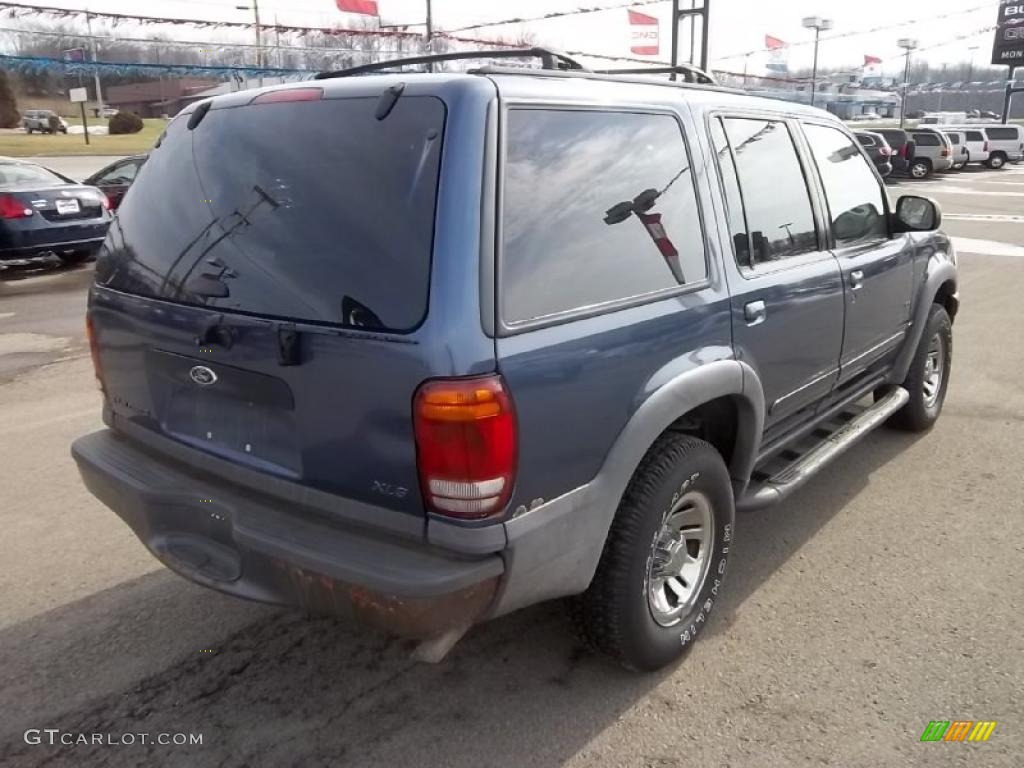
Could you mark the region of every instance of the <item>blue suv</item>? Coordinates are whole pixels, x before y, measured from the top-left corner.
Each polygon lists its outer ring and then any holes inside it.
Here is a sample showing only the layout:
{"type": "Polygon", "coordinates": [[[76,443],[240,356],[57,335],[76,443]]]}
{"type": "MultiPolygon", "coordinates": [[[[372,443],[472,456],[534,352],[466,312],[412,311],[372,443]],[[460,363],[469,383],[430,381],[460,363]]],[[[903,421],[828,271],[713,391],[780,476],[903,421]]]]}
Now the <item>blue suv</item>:
{"type": "Polygon", "coordinates": [[[923,431],[937,419],[946,393],[958,299],[956,259],[932,200],[906,195],[894,204],[856,138],[829,113],[715,86],[689,67],[680,83],[631,73],[596,73],[559,54],[532,48],[514,55],[542,57],[543,69],[488,66],[460,73],[384,72],[425,58],[328,73],[312,81],[228,94],[189,106],[170,123],[122,204],[100,255],[88,308],[89,336],[108,429],[77,439],[72,450],[88,489],[118,514],[162,563],[190,580],[239,597],[348,615],[419,641],[418,656],[438,660],[472,624],[563,596],[586,644],[635,669],[655,669],[679,657],[702,631],[721,591],[732,540],[744,528],[734,513],[784,499],[853,442],[883,422],[923,431]]]}

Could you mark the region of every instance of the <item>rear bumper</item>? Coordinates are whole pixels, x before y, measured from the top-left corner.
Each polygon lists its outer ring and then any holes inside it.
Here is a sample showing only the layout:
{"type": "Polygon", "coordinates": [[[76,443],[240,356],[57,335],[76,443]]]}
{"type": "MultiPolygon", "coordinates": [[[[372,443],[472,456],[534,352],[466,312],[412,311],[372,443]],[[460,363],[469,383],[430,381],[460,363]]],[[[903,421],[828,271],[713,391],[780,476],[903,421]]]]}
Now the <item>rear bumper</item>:
{"type": "Polygon", "coordinates": [[[395,634],[422,639],[470,625],[486,614],[493,604],[504,569],[503,559],[496,554],[465,559],[421,541],[408,541],[328,520],[302,508],[284,509],[278,500],[258,495],[226,481],[197,476],[187,468],[108,429],[77,439],[71,449],[87,488],[125,521],[155,557],[179,574],[199,584],[243,598],[350,616],[395,634]]]}
{"type": "Polygon", "coordinates": [[[39,244],[31,243],[22,244],[17,247],[0,248],[0,262],[14,262],[21,263],[47,257],[51,253],[59,254],[98,249],[104,241],[105,235],[100,236],[59,242],[46,242],[44,238],[39,244]]]}

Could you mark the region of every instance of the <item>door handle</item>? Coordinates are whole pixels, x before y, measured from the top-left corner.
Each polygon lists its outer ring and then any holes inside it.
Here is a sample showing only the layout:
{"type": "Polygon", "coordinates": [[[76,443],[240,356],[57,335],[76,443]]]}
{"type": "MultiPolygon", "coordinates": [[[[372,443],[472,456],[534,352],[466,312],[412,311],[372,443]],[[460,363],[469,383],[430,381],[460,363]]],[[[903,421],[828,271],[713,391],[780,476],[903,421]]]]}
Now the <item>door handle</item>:
{"type": "Polygon", "coordinates": [[[753,326],[762,323],[766,318],[766,307],[764,301],[755,301],[747,303],[744,307],[744,315],[747,326],[753,326]]]}
{"type": "Polygon", "coordinates": [[[850,272],[851,290],[858,290],[862,287],[863,283],[864,274],[862,270],[854,270],[850,272]]]}

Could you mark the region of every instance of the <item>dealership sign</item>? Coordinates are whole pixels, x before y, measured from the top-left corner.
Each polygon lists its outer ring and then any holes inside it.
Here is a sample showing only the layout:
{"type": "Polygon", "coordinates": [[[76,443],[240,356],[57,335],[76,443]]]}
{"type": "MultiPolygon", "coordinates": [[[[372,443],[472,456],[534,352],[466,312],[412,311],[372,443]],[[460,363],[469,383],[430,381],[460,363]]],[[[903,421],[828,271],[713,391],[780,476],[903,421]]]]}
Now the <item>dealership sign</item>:
{"type": "Polygon", "coordinates": [[[634,54],[649,56],[659,55],[659,18],[628,9],[628,17],[631,33],[631,42],[630,51],[634,54]]]}
{"type": "Polygon", "coordinates": [[[993,46],[992,63],[999,65],[1008,65],[1012,67],[1024,67],[1024,0],[1002,0],[1000,3],[998,19],[993,46]]]}

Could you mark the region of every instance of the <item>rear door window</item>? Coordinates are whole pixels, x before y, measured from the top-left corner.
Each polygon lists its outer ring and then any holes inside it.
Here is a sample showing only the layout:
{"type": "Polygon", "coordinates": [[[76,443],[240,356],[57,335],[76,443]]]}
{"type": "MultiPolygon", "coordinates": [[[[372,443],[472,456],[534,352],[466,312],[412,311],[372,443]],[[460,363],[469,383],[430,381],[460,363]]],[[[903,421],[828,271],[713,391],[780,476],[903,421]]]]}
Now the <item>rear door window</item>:
{"type": "Polygon", "coordinates": [[[724,124],[737,171],[751,243],[754,264],[775,261],[818,250],[818,241],[810,195],[799,159],[787,125],[781,121],[741,118],[725,118],[724,124]]]}
{"type": "Polygon", "coordinates": [[[980,142],[985,140],[981,132],[977,131],[968,131],[966,134],[967,140],[973,142],[980,142]]]}
{"type": "Polygon", "coordinates": [[[918,146],[940,146],[940,141],[938,135],[927,133],[914,133],[913,137],[918,146]]]}
{"type": "Polygon", "coordinates": [[[511,325],[702,283],[707,277],[704,240],[689,158],[679,123],[673,115],[590,110],[520,109],[508,113],[504,174],[500,279],[503,320],[511,325]]]}
{"type": "Polygon", "coordinates": [[[192,131],[187,128],[188,115],[175,119],[139,175],[116,220],[97,268],[98,279],[114,288],[170,300],[275,317],[388,331],[408,331],[419,324],[426,311],[445,106],[438,98],[412,95],[401,97],[385,120],[375,119],[376,97],[280,102],[211,109],[192,131]]]}

